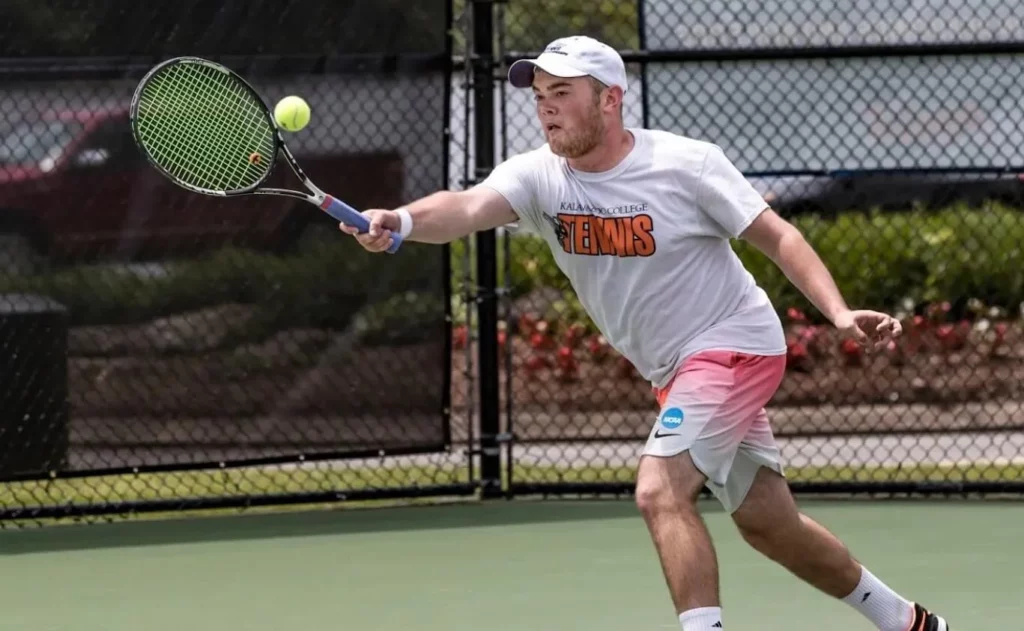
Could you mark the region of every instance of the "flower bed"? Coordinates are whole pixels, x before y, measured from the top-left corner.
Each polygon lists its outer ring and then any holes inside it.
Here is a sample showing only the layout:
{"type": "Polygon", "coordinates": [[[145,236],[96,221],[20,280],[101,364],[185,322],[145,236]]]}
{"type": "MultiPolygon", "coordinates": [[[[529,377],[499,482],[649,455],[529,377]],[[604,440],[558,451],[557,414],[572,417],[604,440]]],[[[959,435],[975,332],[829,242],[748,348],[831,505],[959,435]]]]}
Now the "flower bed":
{"type": "MultiPolygon", "coordinates": [[[[812,324],[794,309],[787,321],[787,377],[772,404],[779,405],[894,403],[954,403],[1024,397],[1024,329],[1020,321],[980,319],[951,321],[944,317],[946,305],[940,305],[928,316],[910,316],[904,319],[904,335],[878,351],[870,352],[847,340],[840,340],[834,327],[812,324]]],[[[615,352],[599,334],[589,333],[582,323],[553,323],[526,316],[518,320],[516,327],[499,332],[499,344],[503,353],[510,353],[516,406],[545,406],[571,404],[575,410],[619,408],[650,409],[652,401],[649,385],[622,356],[615,352]]],[[[466,344],[465,329],[457,328],[454,344],[457,350],[466,344]]]]}

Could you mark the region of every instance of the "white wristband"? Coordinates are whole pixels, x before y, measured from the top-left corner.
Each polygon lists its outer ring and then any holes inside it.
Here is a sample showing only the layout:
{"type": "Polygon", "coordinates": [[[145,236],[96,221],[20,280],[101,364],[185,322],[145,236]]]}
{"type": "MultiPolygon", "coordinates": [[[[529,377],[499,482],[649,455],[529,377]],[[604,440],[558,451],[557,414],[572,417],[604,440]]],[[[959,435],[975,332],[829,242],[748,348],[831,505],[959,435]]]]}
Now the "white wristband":
{"type": "Polygon", "coordinates": [[[405,207],[400,207],[394,211],[399,215],[401,223],[400,224],[399,234],[403,239],[408,236],[411,231],[413,226],[413,222],[410,214],[405,207]]]}

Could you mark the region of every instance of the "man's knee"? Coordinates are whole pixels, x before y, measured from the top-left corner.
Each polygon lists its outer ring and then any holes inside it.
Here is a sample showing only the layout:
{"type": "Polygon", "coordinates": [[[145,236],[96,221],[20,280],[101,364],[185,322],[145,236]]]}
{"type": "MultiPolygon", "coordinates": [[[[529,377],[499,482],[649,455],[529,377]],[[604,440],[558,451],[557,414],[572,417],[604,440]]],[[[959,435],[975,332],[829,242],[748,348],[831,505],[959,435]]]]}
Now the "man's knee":
{"type": "Polygon", "coordinates": [[[778,547],[785,545],[789,539],[800,536],[802,525],[800,515],[784,478],[776,472],[764,467],[758,469],[754,480],[742,504],[732,515],[733,520],[744,540],[755,549],[771,557],[778,547]]]}
{"type": "Polygon", "coordinates": [[[649,519],[663,513],[694,509],[706,480],[705,476],[697,468],[686,451],[676,456],[669,457],[643,456],[639,465],[635,497],[637,505],[643,515],[649,519]]]}
{"type": "Polygon", "coordinates": [[[780,549],[784,535],[783,531],[771,524],[763,522],[752,522],[742,523],[736,522],[740,534],[746,543],[759,552],[770,558],[776,558],[776,552],[780,549]]]}

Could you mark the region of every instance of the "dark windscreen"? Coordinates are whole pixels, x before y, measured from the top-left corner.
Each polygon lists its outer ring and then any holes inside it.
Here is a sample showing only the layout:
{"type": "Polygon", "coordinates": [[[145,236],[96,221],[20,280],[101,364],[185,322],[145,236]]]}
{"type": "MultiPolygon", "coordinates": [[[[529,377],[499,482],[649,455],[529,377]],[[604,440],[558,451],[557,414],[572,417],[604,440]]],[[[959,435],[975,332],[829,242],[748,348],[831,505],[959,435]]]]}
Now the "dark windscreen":
{"type": "Polygon", "coordinates": [[[383,53],[423,54],[440,53],[445,50],[445,18],[443,4],[433,0],[278,0],[272,2],[181,0],[173,2],[140,2],[136,0],[58,0],[42,3],[37,0],[6,0],[0,4],[0,57],[17,57],[157,55],[341,55],[383,53]]]}

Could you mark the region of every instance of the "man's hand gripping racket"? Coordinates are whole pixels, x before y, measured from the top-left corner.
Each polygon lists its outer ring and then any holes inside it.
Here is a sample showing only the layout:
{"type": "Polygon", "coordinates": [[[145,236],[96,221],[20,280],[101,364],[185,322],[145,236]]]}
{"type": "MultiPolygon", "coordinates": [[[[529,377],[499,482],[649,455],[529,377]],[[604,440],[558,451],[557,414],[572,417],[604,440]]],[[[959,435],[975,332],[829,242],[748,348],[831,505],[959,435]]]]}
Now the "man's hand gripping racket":
{"type": "MultiPolygon", "coordinates": [[[[162,62],[147,73],[136,88],[130,110],[132,130],[136,142],[151,164],[167,178],[187,190],[212,196],[273,195],[301,199],[315,205],[349,228],[353,234],[368,234],[371,228],[371,218],[317,188],[304,173],[283,141],[270,109],[251,86],[237,74],[224,66],[196,57],[179,57],[162,62]],[[278,154],[283,156],[308,192],[263,187],[273,170],[278,154]]],[[[395,253],[401,245],[402,239],[397,229],[391,231],[388,252],[395,253]]]]}
{"type": "Polygon", "coordinates": [[[345,233],[354,236],[363,248],[371,252],[378,252],[389,251],[394,243],[394,239],[401,239],[400,230],[402,226],[402,221],[398,213],[389,210],[371,209],[363,213],[370,219],[370,225],[368,231],[362,231],[353,226],[342,224],[339,229],[345,233]]]}

